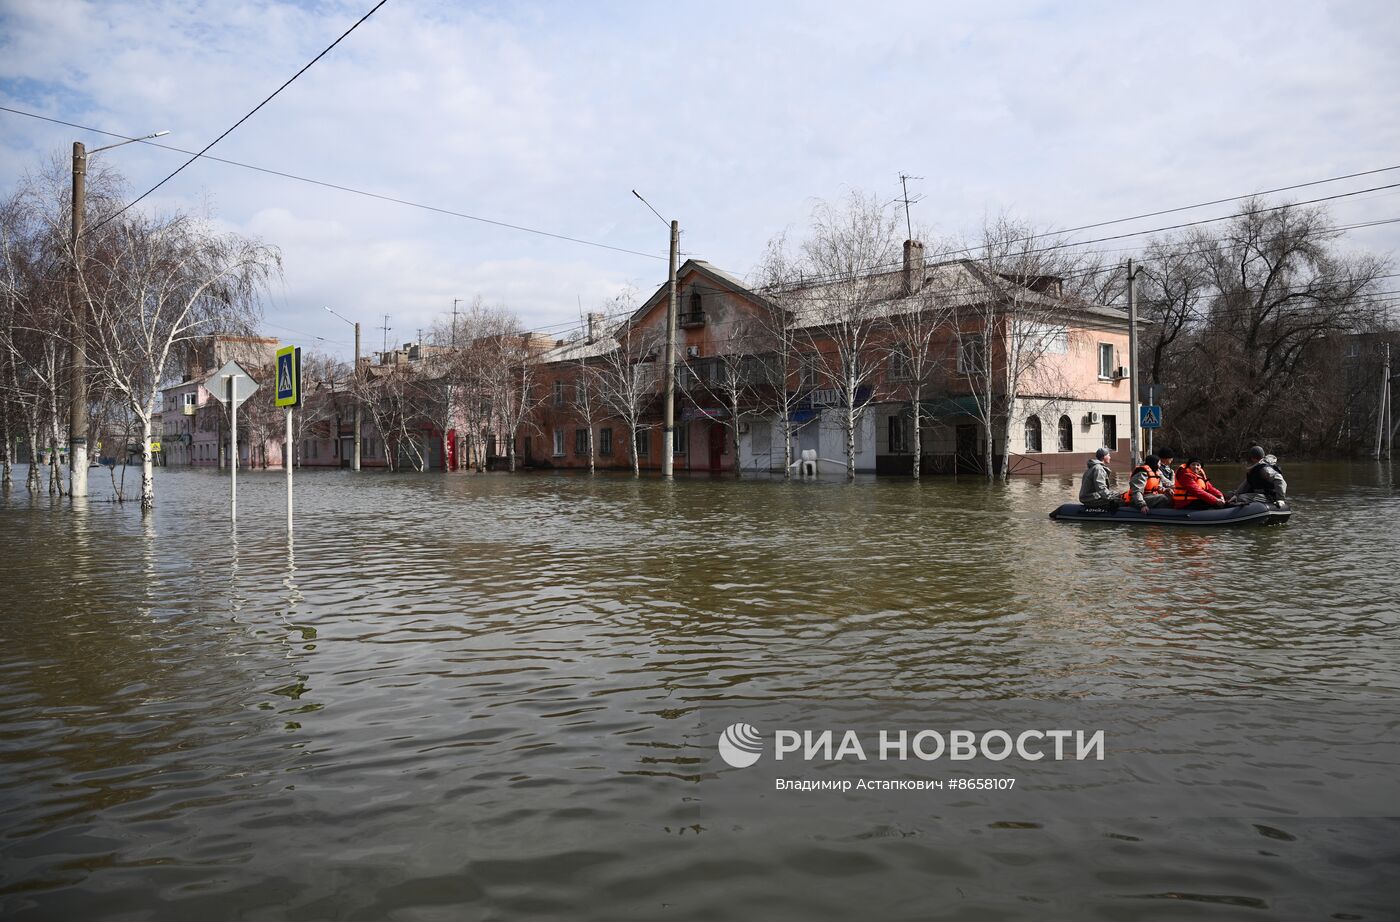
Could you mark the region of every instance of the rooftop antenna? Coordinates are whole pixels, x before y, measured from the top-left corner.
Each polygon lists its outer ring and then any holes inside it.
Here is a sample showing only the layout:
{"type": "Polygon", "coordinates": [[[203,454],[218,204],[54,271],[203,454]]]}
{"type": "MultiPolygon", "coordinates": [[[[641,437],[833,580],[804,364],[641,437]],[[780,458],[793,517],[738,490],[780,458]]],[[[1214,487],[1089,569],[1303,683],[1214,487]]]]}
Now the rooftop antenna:
{"type": "Polygon", "coordinates": [[[922,180],[923,177],[908,175],[901,172],[899,176],[903,191],[903,198],[895,200],[903,203],[906,214],[906,223],[908,239],[913,240],[912,223],[910,213],[910,206],[919,202],[923,199],[924,195],[918,195],[911,200],[906,183],[910,180],[922,180]]]}
{"type": "Polygon", "coordinates": [[[458,305],[462,299],[454,298],[453,301],[452,320],[451,335],[451,345],[455,350],[456,342],[456,337],[458,310],[458,305]]]}
{"type": "Polygon", "coordinates": [[[386,361],[386,357],[388,352],[387,347],[387,338],[391,328],[388,324],[391,315],[385,314],[382,328],[383,330],[383,346],[381,354],[381,362],[386,361]]]}

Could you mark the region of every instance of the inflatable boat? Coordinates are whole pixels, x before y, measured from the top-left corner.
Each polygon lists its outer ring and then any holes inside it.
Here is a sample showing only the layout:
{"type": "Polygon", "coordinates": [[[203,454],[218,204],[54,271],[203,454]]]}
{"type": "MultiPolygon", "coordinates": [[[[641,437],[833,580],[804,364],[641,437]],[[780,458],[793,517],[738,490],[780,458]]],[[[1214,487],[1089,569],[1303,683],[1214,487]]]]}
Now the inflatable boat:
{"type": "Polygon", "coordinates": [[[1290,519],[1292,512],[1286,500],[1274,503],[1256,502],[1241,506],[1196,510],[1182,510],[1167,508],[1156,508],[1145,514],[1128,505],[1121,506],[1115,511],[1089,508],[1077,503],[1066,503],[1048,514],[1050,518],[1057,521],[1185,526],[1196,527],[1238,525],[1267,525],[1284,524],[1290,519]]]}

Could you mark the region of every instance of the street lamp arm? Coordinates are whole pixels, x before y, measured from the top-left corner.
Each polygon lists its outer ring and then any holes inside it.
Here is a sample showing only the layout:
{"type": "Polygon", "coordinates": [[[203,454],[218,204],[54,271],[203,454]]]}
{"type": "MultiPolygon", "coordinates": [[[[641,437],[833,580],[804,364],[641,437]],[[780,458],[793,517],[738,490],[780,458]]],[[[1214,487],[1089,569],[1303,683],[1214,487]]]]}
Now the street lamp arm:
{"type": "Polygon", "coordinates": [[[356,325],[354,321],[351,321],[341,315],[333,309],[325,305],[324,309],[329,313],[354,327],[356,325]]]}
{"type": "Polygon", "coordinates": [[[167,135],[171,132],[167,130],[162,130],[137,138],[132,138],[113,144],[93,149],[86,152],[90,156],[93,154],[140,141],[144,141],[167,135]]]}

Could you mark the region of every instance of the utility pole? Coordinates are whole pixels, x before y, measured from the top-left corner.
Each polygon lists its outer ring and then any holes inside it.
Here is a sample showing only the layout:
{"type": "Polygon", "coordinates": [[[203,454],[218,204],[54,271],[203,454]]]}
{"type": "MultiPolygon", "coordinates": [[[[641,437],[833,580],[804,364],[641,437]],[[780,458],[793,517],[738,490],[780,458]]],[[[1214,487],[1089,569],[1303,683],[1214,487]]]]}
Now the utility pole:
{"type": "Polygon", "coordinates": [[[354,324],[354,356],[353,377],[355,390],[354,397],[353,417],[354,443],[352,453],[352,471],[357,472],[361,470],[362,428],[361,388],[360,383],[361,325],[357,320],[354,324]]]}
{"type": "MultiPolygon", "coordinates": [[[[678,320],[677,285],[679,233],[678,221],[672,219],[669,223],[670,233],[666,343],[664,372],[663,419],[662,476],[666,479],[672,478],[674,466],[675,395],[676,335],[678,320]]],[[[665,224],[667,220],[633,188],[632,194],[644,204],[665,224]]]]}
{"type": "Polygon", "coordinates": [[[87,160],[85,144],[75,141],[73,145],[71,238],[72,250],[71,325],[69,442],[70,492],[71,497],[86,497],[88,493],[86,339],[88,331],[88,307],[82,283],[82,240],[85,209],[85,187],[87,160]]]}
{"type": "Polygon", "coordinates": [[[1390,405],[1390,346],[1388,342],[1384,346],[1384,363],[1377,417],[1377,438],[1374,458],[1380,460],[1384,446],[1386,459],[1389,460],[1391,456],[1390,450],[1392,438],[1390,419],[1391,414],[1390,405]]]}
{"type": "Polygon", "coordinates": [[[664,383],[665,392],[664,409],[664,437],[662,451],[662,477],[668,479],[673,478],[674,452],[675,402],[674,390],[676,358],[676,333],[678,316],[677,293],[677,267],[679,234],[678,221],[672,219],[670,227],[669,276],[669,292],[667,314],[667,330],[664,383]]]}
{"type": "MultiPolygon", "coordinates": [[[[1139,450],[1139,404],[1137,388],[1137,308],[1136,271],[1133,260],[1129,259],[1127,265],[1129,289],[1129,366],[1130,406],[1130,449],[1132,466],[1136,467],[1141,461],[1139,450]]],[[[1107,446],[1112,450],[1117,446],[1107,446]]]]}
{"type": "Polygon", "coordinates": [[[381,355],[381,362],[387,362],[387,336],[390,329],[388,322],[391,316],[385,313],[382,327],[383,331],[383,345],[381,355]]]}

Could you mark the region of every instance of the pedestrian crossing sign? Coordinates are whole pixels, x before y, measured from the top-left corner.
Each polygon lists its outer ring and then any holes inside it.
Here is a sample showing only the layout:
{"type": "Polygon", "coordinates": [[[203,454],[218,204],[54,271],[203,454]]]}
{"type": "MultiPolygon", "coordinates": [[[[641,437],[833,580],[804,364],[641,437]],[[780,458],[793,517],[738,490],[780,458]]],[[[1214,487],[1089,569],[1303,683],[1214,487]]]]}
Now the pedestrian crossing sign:
{"type": "Polygon", "coordinates": [[[1154,429],[1161,428],[1163,416],[1161,405],[1144,405],[1140,407],[1140,427],[1146,429],[1154,429]]]}
{"type": "Polygon", "coordinates": [[[275,405],[279,407],[294,407],[299,405],[301,377],[300,347],[288,346],[279,350],[276,354],[276,392],[275,405]]]}

